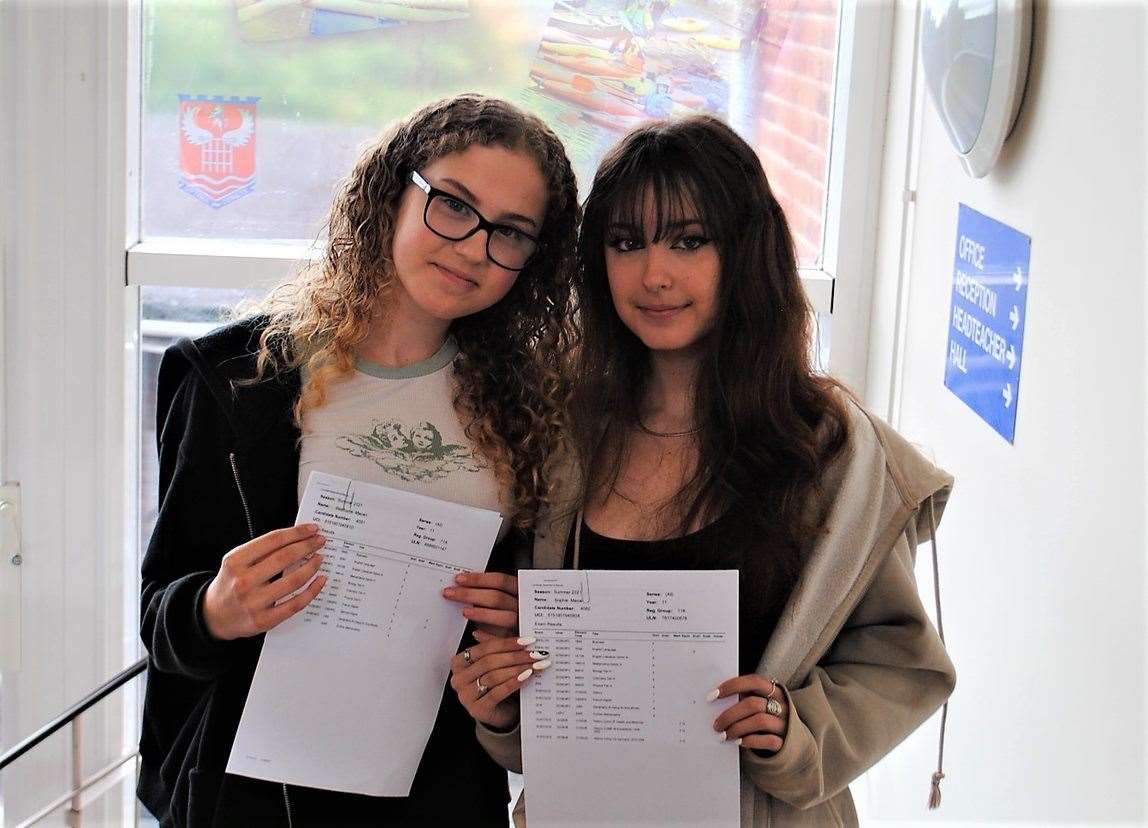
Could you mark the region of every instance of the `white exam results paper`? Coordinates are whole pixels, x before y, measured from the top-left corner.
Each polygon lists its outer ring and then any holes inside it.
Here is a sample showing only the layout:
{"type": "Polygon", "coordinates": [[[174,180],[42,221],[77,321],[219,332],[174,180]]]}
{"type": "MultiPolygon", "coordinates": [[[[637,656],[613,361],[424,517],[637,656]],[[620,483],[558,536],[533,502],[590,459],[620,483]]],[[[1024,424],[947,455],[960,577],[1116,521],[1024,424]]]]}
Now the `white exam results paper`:
{"type": "Polygon", "coordinates": [[[648,826],[674,824],[736,828],[740,823],[739,748],[721,740],[711,723],[731,701],[706,702],[705,697],[721,682],[738,674],[738,574],[736,570],[690,571],[519,570],[520,629],[550,653],[553,665],[522,687],[522,722],[524,771],[531,828],[616,825],[648,826]]]}
{"type": "Polygon", "coordinates": [[[279,782],[374,796],[407,796],[438,712],[453,653],[467,623],[458,606],[443,599],[441,592],[461,570],[483,570],[502,522],[499,513],[312,471],[300,505],[297,523],[315,522],[326,539],[321,570],[329,582],[308,607],[267,633],[227,767],[230,773],[279,782]]]}

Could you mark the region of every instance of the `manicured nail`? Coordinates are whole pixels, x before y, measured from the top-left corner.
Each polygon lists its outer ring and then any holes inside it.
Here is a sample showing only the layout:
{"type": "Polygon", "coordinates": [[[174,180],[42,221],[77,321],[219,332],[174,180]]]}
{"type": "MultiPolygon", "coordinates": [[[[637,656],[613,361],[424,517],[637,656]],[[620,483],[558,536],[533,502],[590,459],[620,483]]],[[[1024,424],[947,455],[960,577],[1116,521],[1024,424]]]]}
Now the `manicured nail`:
{"type": "Polygon", "coordinates": [[[446,587],[442,589],[442,594],[446,597],[451,597],[456,594],[454,588],[450,587],[446,587]]]}
{"type": "Polygon", "coordinates": [[[549,652],[544,650],[538,650],[536,651],[530,651],[529,656],[534,660],[540,660],[546,658],[549,654],[549,652]]]}
{"type": "Polygon", "coordinates": [[[530,668],[535,671],[541,671],[551,666],[551,662],[548,658],[547,660],[539,661],[535,663],[530,668]]]}
{"type": "Polygon", "coordinates": [[[719,696],[719,689],[714,689],[706,696],[705,701],[710,702],[715,701],[719,696]]]}
{"type": "Polygon", "coordinates": [[[740,738],[736,740],[736,744],[739,746],[741,746],[743,742],[743,739],[740,738]]]}
{"type": "Polygon", "coordinates": [[[721,731],[719,734],[719,741],[724,742],[727,740],[727,735],[725,731],[721,731]]]}
{"type": "Polygon", "coordinates": [[[517,677],[517,682],[523,682],[533,674],[535,670],[528,668],[520,673],[517,677]]]}
{"type": "Polygon", "coordinates": [[[523,646],[527,646],[536,642],[536,637],[521,637],[517,639],[517,644],[523,646]]]}

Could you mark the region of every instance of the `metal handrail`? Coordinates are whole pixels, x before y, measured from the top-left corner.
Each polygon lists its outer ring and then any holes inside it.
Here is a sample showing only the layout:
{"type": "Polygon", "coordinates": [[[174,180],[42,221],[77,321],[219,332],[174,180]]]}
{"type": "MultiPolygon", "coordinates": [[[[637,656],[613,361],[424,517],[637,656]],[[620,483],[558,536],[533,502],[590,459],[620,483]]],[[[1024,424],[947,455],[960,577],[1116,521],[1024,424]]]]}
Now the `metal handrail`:
{"type": "Polygon", "coordinates": [[[147,662],[146,656],[124,670],[76,703],[31,735],[0,756],[0,771],[32,748],[75,719],[84,712],[146,670],[147,662]]]}

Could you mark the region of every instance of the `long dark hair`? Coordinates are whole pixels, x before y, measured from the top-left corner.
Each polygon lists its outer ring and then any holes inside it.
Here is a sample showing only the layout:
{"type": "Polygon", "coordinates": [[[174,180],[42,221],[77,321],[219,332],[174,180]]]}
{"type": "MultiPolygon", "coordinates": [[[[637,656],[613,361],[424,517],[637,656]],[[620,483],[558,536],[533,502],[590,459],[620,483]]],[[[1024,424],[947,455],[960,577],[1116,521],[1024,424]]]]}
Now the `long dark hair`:
{"type": "Polygon", "coordinates": [[[603,159],[585,205],[579,244],[582,343],[578,353],[576,403],[584,458],[613,457],[616,464],[606,482],[615,481],[650,378],[649,351],[616,314],[608,284],[605,255],[611,223],[641,227],[644,200],[653,197],[657,227],[644,227],[647,239],[659,240],[670,222],[691,216],[700,220],[719,252],[720,270],[716,316],[712,330],[703,340],[694,400],[698,458],[691,475],[670,505],[682,520],[670,530],[682,534],[735,508],[745,529],[778,545],[786,562],[796,568],[802,545],[821,527],[825,516],[810,513],[808,496],[817,488],[826,465],[843,450],[847,439],[847,414],[840,385],[813,371],[810,352],[812,313],[799,279],[793,243],[785,218],[753,149],[722,121],[707,115],[651,123],[632,130],[603,159]]]}
{"type": "Polygon", "coordinates": [[[390,127],[364,149],[348,176],[340,183],[326,223],[329,235],[326,257],[274,290],[257,310],[270,315],[258,355],[260,376],[306,365],[308,375],[295,408],[296,421],[305,429],[307,412],[324,404],[329,383],[353,371],[357,347],[367,335],[377,303],[386,301],[394,280],[392,244],[399,202],[413,172],[441,157],[477,144],[525,151],[535,160],[547,184],[548,198],[537,251],[504,298],[486,310],[452,321],[451,332],[460,347],[454,366],[457,383],[454,405],[467,432],[509,491],[512,519],[517,526],[531,526],[540,510],[549,504],[554,484],[546,463],[564,433],[570,386],[566,363],[554,357],[572,350],[577,333],[573,321],[574,242],[580,214],[575,176],[561,142],[542,120],[505,101],[476,94],[465,94],[428,104],[390,127]]]}

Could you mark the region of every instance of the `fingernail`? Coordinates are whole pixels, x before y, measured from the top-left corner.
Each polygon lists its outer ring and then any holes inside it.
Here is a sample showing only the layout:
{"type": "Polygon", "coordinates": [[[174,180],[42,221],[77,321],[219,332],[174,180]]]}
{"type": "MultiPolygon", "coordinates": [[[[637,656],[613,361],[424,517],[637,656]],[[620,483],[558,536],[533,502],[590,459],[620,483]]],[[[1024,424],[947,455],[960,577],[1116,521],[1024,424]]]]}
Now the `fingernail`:
{"type": "Polygon", "coordinates": [[[529,656],[533,659],[537,661],[545,658],[549,655],[548,651],[542,650],[536,651],[530,651],[529,656]]]}
{"type": "Polygon", "coordinates": [[[740,738],[736,740],[736,744],[739,746],[741,746],[743,742],[743,739],[740,738]]]}
{"type": "Polygon", "coordinates": [[[442,594],[447,597],[452,597],[455,593],[454,588],[450,587],[446,587],[442,589],[442,594]]]}
{"type": "Polygon", "coordinates": [[[521,637],[517,639],[517,643],[522,646],[527,646],[536,642],[536,637],[521,637]]]}
{"type": "Polygon", "coordinates": [[[517,681],[522,682],[528,678],[535,673],[533,669],[528,668],[520,673],[517,677],[517,681]]]}
{"type": "Polygon", "coordinates": [[[727,735],[725,731],[721,731],[719,734],[719,741],[724,742],[727,740],[727,735]]]}
{"type": "Polygon", "coordinates": [[[455,581],[460,584],[465,584],[469,577],[469,573],[462,572],[455,576],[455,581]]]}
{"type": "Polygon", "coordinates": [[[535,663],[530,668],[535,671],[541,671],[551,666],[551,660],[547,659],[548,660],[539,661],[535,663]]]}
{"type": "Polygon", "coordinates": [[[316,523],[309,523],[304,525],[304,529],[311,532],[318,531],[319,527],[316,523]]]}
{"type": "Polygon", "coordinates": [[[705,701],[710,702],[715,701],[719,696],[719,689],[714,689],[706,696],[705,701]]]}

